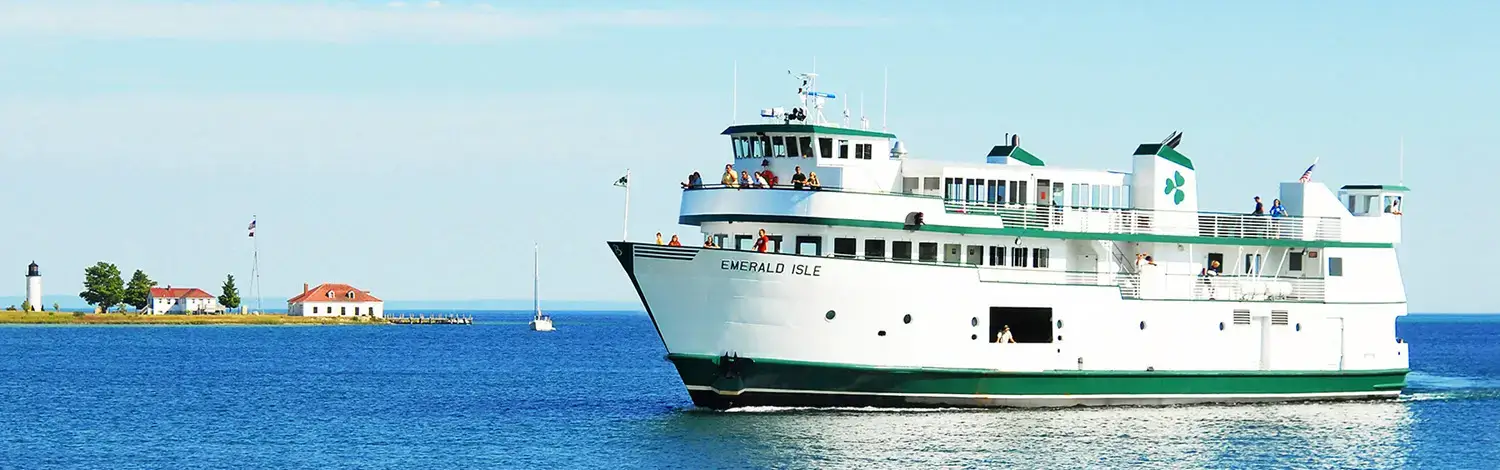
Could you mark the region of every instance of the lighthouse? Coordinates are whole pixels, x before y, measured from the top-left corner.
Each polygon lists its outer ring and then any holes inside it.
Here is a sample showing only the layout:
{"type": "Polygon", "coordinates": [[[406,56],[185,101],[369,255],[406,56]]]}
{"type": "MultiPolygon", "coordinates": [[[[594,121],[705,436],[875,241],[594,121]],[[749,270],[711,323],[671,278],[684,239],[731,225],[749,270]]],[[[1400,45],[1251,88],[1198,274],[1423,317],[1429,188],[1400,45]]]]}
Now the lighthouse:
{"type": "Polygon", "coordinates": [[[39,270],[39,266],[33,261],[28,267],[26,278],[27,282],[26,295],[26,299],[29,306],[32,311],[40,311],[43,309],[42,302],[42,279],[39,270]]]}

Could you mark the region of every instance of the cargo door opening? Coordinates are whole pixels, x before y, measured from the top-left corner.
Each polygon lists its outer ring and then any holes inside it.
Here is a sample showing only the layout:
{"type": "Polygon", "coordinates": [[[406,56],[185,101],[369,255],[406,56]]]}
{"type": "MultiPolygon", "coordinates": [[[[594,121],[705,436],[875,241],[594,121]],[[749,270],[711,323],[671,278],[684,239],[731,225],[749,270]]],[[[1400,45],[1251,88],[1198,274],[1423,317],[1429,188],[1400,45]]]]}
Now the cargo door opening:
{"type": "Polygon", "coordinates": [[[1053,338],[1052,329],[1053,325],[1051,308],[1018,307],[991,307],[989,318],[989,334],[988,341],[992,343],[997,342],[997,338],[1005,327],[1009,326],[1012,338],[1018,343],[1051,343],[1053,338]]]}

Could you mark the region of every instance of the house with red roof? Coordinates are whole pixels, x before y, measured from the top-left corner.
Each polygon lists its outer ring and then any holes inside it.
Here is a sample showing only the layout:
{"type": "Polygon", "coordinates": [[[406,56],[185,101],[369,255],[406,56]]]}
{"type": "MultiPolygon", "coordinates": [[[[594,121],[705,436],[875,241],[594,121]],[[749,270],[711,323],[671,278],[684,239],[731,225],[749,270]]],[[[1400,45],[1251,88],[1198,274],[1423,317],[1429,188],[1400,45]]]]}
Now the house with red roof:
{"type": "Polygon", "coordinates": [[[170,314],[223,313],[224,309],[219,303],[216,297],[201,289],[195,288],[174,288],[169,286],[164,288],[160,287],[154,287],[150,289],[148,297],[147,312],[151,314],[170,314]]]}
{"type": "Polygon", "coordinates": [[[383,319],[384,310],[382,300],[373,296],[367,291],[361,290],[347,284],[326,283],[312,287],[305,283],[303,293],[288,300],[288,314],[295,316],[307,316],[356,317],[365,316],[383,319]]]}

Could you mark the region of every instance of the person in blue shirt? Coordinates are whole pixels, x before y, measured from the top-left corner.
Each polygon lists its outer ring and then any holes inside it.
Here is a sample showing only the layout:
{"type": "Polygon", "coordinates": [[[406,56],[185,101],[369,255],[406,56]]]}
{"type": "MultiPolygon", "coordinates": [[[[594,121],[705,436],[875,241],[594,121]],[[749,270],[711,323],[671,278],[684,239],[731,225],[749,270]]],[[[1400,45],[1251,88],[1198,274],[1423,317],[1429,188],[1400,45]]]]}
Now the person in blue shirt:
{"type": "Polygon", "coordinates": [[[1275,199],[1272,206],[1270,210],[1270,215],[1273,217],[1282,217],[1288,215],[1286,210],[1279,199],[1275,199]]]}

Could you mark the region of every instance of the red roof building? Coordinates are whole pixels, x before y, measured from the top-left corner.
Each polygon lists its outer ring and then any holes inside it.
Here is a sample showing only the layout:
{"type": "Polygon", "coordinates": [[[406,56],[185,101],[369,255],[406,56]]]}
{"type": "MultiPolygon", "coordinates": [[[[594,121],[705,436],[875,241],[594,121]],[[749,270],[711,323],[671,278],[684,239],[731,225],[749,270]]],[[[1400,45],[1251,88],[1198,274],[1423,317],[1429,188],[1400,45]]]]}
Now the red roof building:
{"type": "Polygon", "coordinates": [[[303,293],[288,300],[288,315],[301,316],[370,316],[378,318],[383,317],[383,301],[367,292],[347,284],[327,283],[312,287],[305,283],[303,293]]]}
{"type": "Polygon", "coordinates": [[[219,313],[224,311],[216,297],[201,289],[195,288],[173,288],[169,286],[164,288],[160,287],[151,288],[148,295],[147,311],[152,314],[219,313]]]}

